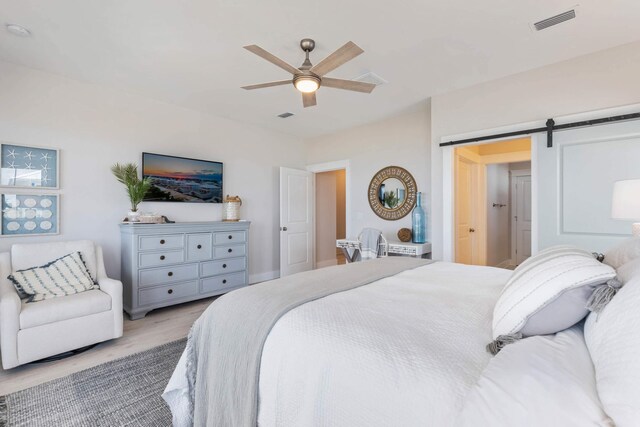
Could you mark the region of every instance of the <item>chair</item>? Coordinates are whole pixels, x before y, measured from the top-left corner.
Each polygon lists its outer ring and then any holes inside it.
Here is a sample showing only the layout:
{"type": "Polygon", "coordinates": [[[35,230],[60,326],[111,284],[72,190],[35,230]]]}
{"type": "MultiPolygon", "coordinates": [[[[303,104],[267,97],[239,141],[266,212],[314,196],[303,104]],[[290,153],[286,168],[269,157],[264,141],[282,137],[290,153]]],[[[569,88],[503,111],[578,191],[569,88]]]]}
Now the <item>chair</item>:
{"type": "Polygon", "coordinates": [[[34,244],[13,244],[10,252],[0,253],[0,350],[3,369],[8,369],[34,361],[119,337],[123,335],[122,282],[106,277],[102,249],[90,241],[76,241],[34,244]],[[76,251],[80,251],[92,277],[98,282],[100,289],[32,303],[27,303],[20,299],[13,285],[6,277],[14,271],[42,265],[76,251]]]}
{"type": "Polygon", "coordinates": [[[340,239],[336,241],[337,247],[341,248],[347,263],[357,262],[363,260],[384,257],[388,256],[388,243],[381,231],[370,228],[364,228],[358,236],[356,240],[348,239],[340,239]],[[363,247],[363,240],[366,240],[366,236],[373,236],[377,236],[376,241],[376,249],[363,247]]]}

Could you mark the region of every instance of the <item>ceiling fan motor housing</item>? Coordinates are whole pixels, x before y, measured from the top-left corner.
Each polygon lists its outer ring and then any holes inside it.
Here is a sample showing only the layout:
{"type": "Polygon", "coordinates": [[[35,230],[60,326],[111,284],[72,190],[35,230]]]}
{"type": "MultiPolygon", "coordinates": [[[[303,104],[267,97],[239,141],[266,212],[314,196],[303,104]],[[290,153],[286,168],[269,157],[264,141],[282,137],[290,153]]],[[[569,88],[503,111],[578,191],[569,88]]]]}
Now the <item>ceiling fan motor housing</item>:
{"type": "Polygon", "coordinates": [[[300,41],[300,46],[302,50],[306,52],[310,52],[314,50],[315,46],[315,41],[309,38],[305,38],[300,41]]]}

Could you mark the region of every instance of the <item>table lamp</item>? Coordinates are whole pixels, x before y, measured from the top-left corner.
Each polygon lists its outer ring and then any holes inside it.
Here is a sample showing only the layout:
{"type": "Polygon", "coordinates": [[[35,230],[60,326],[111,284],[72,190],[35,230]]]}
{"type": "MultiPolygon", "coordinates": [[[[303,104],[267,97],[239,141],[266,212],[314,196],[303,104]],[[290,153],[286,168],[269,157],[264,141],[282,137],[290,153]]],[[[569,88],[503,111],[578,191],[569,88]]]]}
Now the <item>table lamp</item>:
{"type": "MultiPolygon", "coordinates": [[[[640,179],[635,179],[631,180],[625,180],[614,182],[612,208],[612,218],[617,219],[640,221],[640,179]]],[[[632,232],[634,237],[640,237],[640,222],[635,222],[632,227],[632,232]]]]}

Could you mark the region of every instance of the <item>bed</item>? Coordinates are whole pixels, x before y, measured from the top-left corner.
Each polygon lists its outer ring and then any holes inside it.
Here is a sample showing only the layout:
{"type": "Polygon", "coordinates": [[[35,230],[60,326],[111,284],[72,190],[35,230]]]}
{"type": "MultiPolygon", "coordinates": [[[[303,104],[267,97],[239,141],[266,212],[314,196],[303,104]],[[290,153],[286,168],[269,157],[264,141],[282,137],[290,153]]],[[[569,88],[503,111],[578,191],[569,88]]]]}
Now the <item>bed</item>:
{"type": "MultiPolygon", "coordinates": [[[[577,378],[575,396],[559,406],[549,405],[545,420],[558,420],[574,411],[585,414],[567,425],[579,425],[587,419],[591,425],[615,425],[604,409],[596,390],[596,377],[581,323],[558,334],[527,339],[510,346],[494,357],[484,348],[492,339],[492,319],[495,305],[513,272],[508,270],[440,262],[424,265],[410,265],[395,274],[304,302],[287,310],[271,325],[260,349],[257,377],[257,411],[253,420],[240,417],[224,423],[207,418],[194,418],[194,406],[208,401],[194,393],[194,379],[189,376],[189,354],[183,354],[163,396],[171,409],[175,426],[199,425],[320,426],[388,426],[509,425],[511,416],[518,420],[525,406],[518,402],[497,420],[488,421],[499,412],[488,406],[488,395],[505,405],[511,384],[503,387],[499,382],[513,383],[518,374],[511,373],[502,378],[509,369],[526,370],[536,371],[540,366],[529,366],[531,351],[547,354],[543,371],[550,375],[538,375],[534,381],[526,375],[515,382],[515,386],[556,390],[562,397],[563,387],[577,378]],[[564,367],[566,359],[576,361],[564,367]]],[[[309,273],[320,280],[332,271],[340,273],[357,264],[350,264],[309,273]]],[[[207,363],[230,355],[216,353],[207,363]]],[[[221,408],[206,408],[210,415],[221,408]]],[[[278,280],[264,286],[278,286],[278,280]]],[[[545,405],[544,398],[536,406],[545,405]]],[[[637,274],[640,284],[640,265],[637,274]]]]}

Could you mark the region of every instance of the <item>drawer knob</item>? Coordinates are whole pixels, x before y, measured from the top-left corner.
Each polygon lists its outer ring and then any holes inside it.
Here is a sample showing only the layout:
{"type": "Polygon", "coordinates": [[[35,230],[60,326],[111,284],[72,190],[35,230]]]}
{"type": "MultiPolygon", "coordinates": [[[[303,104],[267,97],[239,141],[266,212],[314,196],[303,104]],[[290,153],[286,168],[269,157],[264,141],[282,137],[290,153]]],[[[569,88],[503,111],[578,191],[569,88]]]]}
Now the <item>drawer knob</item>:
{"type": "Polygon", "coordinates": [[[160,244],[165,244],[165,240],[163,239],[161,239],[160,242],[160,244]]]}
{"type": "Polygon", "coordinates": [[[229,235],[228,238],[229,239],[231,240],[233,237],[232,235],[229,235]]]}
{"type": "Polygon", "coordinates": [[[173,276],[173,272],[168,272],[168,276],[170,277],[173,276]]]}
{"type": "Polygon", "coordinates": [[[167,294],[172,294],[173,292],[172,288],[171,290],[170,288],[167,292],[169,293],[167,294]]]}
{"type": "Polygon", "coordinates": [[[228,249],[228,253],[232,253],[233,250],[230,248],[228,249]]]}
{"type": "Polygon", "coordinates": [[[226,268],[227,266],[227,264],[223,264],[222,267],[222,268],[226,268]]]}
{"type": "Polygon", "coordinates": [[[163,255],[161,255],[160,258],[160,260],[165,260],[165,256],[163,255]]]}
{"type": "Polygon", "coordinates": [[[227,280],[225,279],[221,282],[224,284],[228,283],[227,282],[227,280]]]}
{"type": "Polygon", "coordinates": [[[202,245],[200,244],[198,244],[197,247],[197,249],[202,249],[202,245]]]}

